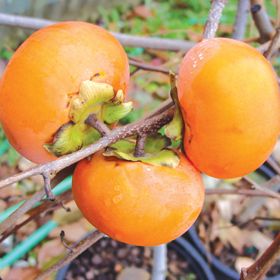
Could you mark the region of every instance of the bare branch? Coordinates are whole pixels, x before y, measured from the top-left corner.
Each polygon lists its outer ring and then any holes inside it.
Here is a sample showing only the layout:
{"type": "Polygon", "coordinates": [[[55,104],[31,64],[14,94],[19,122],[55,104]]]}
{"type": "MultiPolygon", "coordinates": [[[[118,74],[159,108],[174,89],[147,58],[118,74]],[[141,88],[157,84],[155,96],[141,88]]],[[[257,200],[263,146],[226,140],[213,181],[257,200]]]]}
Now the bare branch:
{"type": "Polygon", "coordinates": [[[280,194],[278,194],[278,193],[274,191],[269,189],[268,187],[262,186],[258,184],[252,180],[247,176],[245,176],[242,178],[248,182],[248,183],[252,185],[252,187],[259,191],[263,191],[262,192],[267,194],[271,196],[269,197],[273,197],[277,199],[280,199],[280,194]]]}
{"type": "Polygon", "coordinates": [[[50,174],[48,173],[42,173],[42,174],[44,181],[44,188],[46,195],[47,199],[52,200],[50,201],[54,201],[55,199],[54,194],[52,192],[51,187],[51,183],[50,174]]]}
{"type": "Polygon", "coordinates": [[[65,239],[65,232],[63,229],[60,233],[60,238],[63,245],[68,251],[69,249],[69,252],[73,252],[73,248],[72,250],[71,245],[70,247],[65,239]]]}
{"type": "Polygon", "coordinates": [[[268,49],[264,52],[264,56],[269,60],[270,60],[275,52],[279,49],[280,45],[280,26],[276,28],[276,32],[269,45],[268,49]]]}
{"type": "Polygon", "coordinates": [[[171,72],[167,69],[165,69],[161,67],[153,66],[149,64],[145,63],[132,60],[130,60],[129,63],[131,65],[137,67],[137,69],[139,69],[149,71],[161,73],[169,75],[169,72],[171,72]]]}
{"type": "Polygon", "coordinates": [[[241,280],[255,280],[264,279],[265,276],[268,271],[274,263],[280,256],[280,232],[272,243],[261,256],[258,260],[249,267],[247,268],[243,268],[241,272],[241,280]]]}
{"type": "MultiPolygon", "coordinates": [[[[193,47],[195,43],[187,41],[179,40],[166,39],[156,38],[152,38],[141,36],[130,35],[112,32],[112,33],[123,45],[128,46],[155,49],[171,51],[186,51],[193,47]]],[[[29,17],[23,16],[19,16],[8,14],[0,13],[0,25],[2,25],[32,29],[38,29],[55,23],[55,21],[51,21],[49,20],[29,17]]]]}
{"type": "Polygon", "coordinates": [[[245,189],[206,189],[206,194],[209,195],[237,195],[252,196],[257,197],[255,196],[266,197],[275,198],[275,196],[265,192],[259,190],[245,189]]]}
{"type": "Polygon", "coordinates": [[[61,207],[62,207],[63,203],[66,203],[73,199],[71,191],[67,191],[61,195],[54,201],[46,201],[42,204],[34,208],[27,212],[29,216],[29,217],[22,221],[16,224],[15,224],[2,234],[0,238],[0,243],[4,241],[8,236],[14,233],[23,226],[32,220],[36,219],[38,217],[43,214],[45,214],[51,211],[53,211],[61,207]]]}
{"type": "Polygon", "coordinates": [[[239,0],[238,3],[237,13],[235,23],[234,25],[232,38],[236,39],[237,40],[241,40],[244,38],[246,27],[248,17],[249,9],[249,0],[239,0]]]}
{"type": "MultiPolygon", "coordinates": [[[[11,229],[16,223],[19,218],[24,214],[33,208],[36,203],[40,202],[44,196],[46,191],[42,190],[33,195],[30,199],[27,200],[16,210],[5,220],[0,224],[0,236],[7,230],[11,229]]],[[[57,174],[51,181],[51,186],[53,187],[56,185],[72,173],[74,169],[75,165],[70,165],[70,166],[64,169],[58,173],[57,174]]]]}
{"type": "Polygon", "coordinates": [[[204,39],[207,39],[214,38],[217,30],[218,28],[219,22],[222,15],[222,12],[224,8],[227,1],[228,0],[212,0],[211,8],[209,12],[208,19],[205,26],[203,36],[204,39]]]}
{"type": "Polygon", "coordinates": [[[28,211],[38,202],[44,197],[46,191],[42,190],[33,195],[30,199],[26,200],[23,205],[22,205],[15,211],[5,220],[0,224],[0,236],[6,231],[10,229],[15,223],[16,225],[17,220],[28,211]]]}
{"type": "Polygon", "coordinates": [[[263,4],[263,0],[251,0],[251,13],[256,26],[259,32],[260,36],[260,42],[263,43],[269,40],[273,37],[275,31],[271,23],[268,15],[263,4]]]}
{"type": "Polygon", "coordinates": [[[72,251],[71,251],[60,261],[45,271],[35,279],[37,280],[41,280],[45,279],[49,276],[54,272],[55,272],[64,266],[69,263],[77,257],[87,249],[103,237],[104,237],[104,234],[98,231],[94,231],[87,236],[83,239],[77,244],[74,244],[70,247],[72,251]]]}
{"type": "Polygon", "coordinates": [[[101,135],[101,136],[105,136],[110,134],[111,130],[108,128],[106,124],[105,124],[101,121],[99,121],[95,114],[92,114],[88,116],[88,117],[85,121],[86,124],[96,129],[101,135]]]}

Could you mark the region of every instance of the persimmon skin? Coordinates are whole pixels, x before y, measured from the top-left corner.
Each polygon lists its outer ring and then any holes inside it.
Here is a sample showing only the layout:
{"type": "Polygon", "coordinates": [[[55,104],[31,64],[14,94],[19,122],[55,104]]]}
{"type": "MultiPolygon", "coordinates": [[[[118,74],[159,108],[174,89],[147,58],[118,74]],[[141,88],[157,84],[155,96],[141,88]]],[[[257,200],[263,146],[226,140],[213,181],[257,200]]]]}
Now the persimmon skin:
{"type": "Polygon", "coordinates": [[[186,127],[184,141],[184,148],[192,163],[201,171],[211,176],[219,178],[232,178],[242,176],[255,170],[264,162],[272,151],[280,131],[280,107],[279,90],[275,73],[270,63],[255,49],[244,43],[230,39],[219,38],[205,40],[198,44],[186,54],[179,69],[178,84],[178,95],[186,127]]]}
{"type": "Polygon", "coordinates": [[[90,160],[85,159],[78,164],[73,174],[73,193],[74,199],[86,219],[102,232],[119,241],[137,246],[155,246],[173,240],[185,232],[196,220],[202,208],[204,197],[204,189],[200,174],[182,155],[180,165],[176,168],[149,165],[139,162],[132,162],[116,159],[105,158],[100,152],[90,160]]]}
{"type": "Polygon", "coordinates": [[[90,23],[80,22],[62,22],[42,29],[32,34],[16,51],[8,65],[0,83],[0,120],[9,141],[17,151],[30,160],[37,163],[43,163],[56,158],[44,149],[43,145],[51,141],[53,135],[61,125],[68,122],[69,104],[72,95],[78,92],[81,82],[89,79],[99,72],[98,80],[112,85],[115,90],[121,89],[125,92],[128,86],[129,78],[129,68],[127,55],[119,42],[107,31],[90,23]]]}

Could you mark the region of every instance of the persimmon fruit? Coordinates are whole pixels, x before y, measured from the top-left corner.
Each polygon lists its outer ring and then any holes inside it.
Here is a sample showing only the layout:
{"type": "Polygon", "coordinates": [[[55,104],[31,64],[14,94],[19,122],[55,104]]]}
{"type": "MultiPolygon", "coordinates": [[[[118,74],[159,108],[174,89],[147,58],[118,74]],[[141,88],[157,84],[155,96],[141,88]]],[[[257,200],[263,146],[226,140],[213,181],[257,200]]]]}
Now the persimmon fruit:
{"type": "Polygon", "coordinates": [[[224,38],[206,39],[194,47],[185,55],[180,67],[178,78],[178,96],[185,124],[184,148],[190,160],[199,170],[211,176],[219,178],[230,178],[242,176],[255,170],[264,162],[272,151],[280,131],[280,103],[278,83],[272,65],[256,49],[242,42],[224,38]]]}
{"type": "Polygon", "coordinates": [[[43,146],[51,140],[54,134],[61,126],[69,121],[69,104],[73,96],[78,92],[81,82],[91,79],[111,85],[115,91],[120,90],[127,91],[129,79],[129,68],[127,55],[119,42],[108,32],[100,27],[84,22],[62,22],[44,28],[32,34],[17,50],[8,64],[0,84],[0,120],[9,141],[16,150],[31,161],[41,163],[55,159],[55,156],[48,152],[43,146]]]}
{"type": "Polygon", "coordinates": [[[180,163],[176,168],[146,164],[141,162],[132,162],[110,157],[104,157],[100,152],[89,160],[85,159],[78,163],[73,175],[73,191],[74,199],[86,219],[102,232],[119,241],[140,246],[153,246],[168,242],[176,238],[185,232],[195,221],[201,211],[204,199],[204,188],[200,174],[184,156],[180,155],[180,163]]]}

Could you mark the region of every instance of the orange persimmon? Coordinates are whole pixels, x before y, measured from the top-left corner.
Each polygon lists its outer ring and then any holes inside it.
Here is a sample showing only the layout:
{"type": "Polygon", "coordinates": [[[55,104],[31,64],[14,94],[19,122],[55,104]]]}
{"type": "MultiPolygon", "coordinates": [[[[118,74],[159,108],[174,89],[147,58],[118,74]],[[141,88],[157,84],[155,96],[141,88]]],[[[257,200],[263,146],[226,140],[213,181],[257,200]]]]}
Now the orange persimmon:
{"type": "Polygon", "coordinates": [[[168,242],[183,234],[196,220],[202,208],[204,197],[204,188],[200,174],[184,156],[180,155],[180,163],[176,168],[151,165],[140,162],[132,162],[104,156],[98,152],[91,160],[86,159],[77,164],[73,177],[73,191],[74,199],[86,219],[102,232],[119,241],[140,246],[153,246],[168,242]]]}
{"type": "Polygon", "coordinates": [[[16,51],[8,65],[0,83],[0,120],[9,141],[17,151],[27,158],[37,163],[41,163],[56,159],[42,146],[52,140],[53,135],[61,126],[69,121],[69,104],[71,99],[79,90],[81,82],[90,79],[109,84],[113,87],[115,91],[120,90],[127,91],[129,79],[129,68],[127,56],[121,44],[107,31],[90,23],[80,22],[62,22],[44,28],[32,34],[16,51]]]}
{"type": "Polygon", "coordinates": [[[186,127],[184,142],[184,148],[190,160],[199,170],[211,176],[219,178],[230,178],[242,176],[255,170],[264,162],[272,151],[280,131],[280,103],[278,83],[272,65],[256,49],[242,42],[224,38],[206,39],[194,47],[185,55],[180,67],[178,81],[178,95],[186,127]]]}

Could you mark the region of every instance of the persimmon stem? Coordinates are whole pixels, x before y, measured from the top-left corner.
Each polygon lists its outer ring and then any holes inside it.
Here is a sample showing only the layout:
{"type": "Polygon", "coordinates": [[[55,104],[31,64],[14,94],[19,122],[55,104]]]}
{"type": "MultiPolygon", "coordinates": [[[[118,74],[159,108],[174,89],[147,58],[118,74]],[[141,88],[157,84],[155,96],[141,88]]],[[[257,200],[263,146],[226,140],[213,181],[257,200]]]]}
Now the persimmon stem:
{"type": "Polygon", "coordinates": [[[144,149],[147,135],[146,134],[142,135],[138,134],[136,139],[136,143],[134,155],[136,157],[142,157],[146,154],[145,153],[144,149]]]}
{"type": "Polygon", "coordinates": [[[86,124],[96,129],[101,135],[101,136],[105,136],[109,134],[110,134],[111,130],[107,127],[108,126],[101,121],[99,120],[98,119],[95,114],[90,114],[86,120],[85,121],[86,124]]]}

